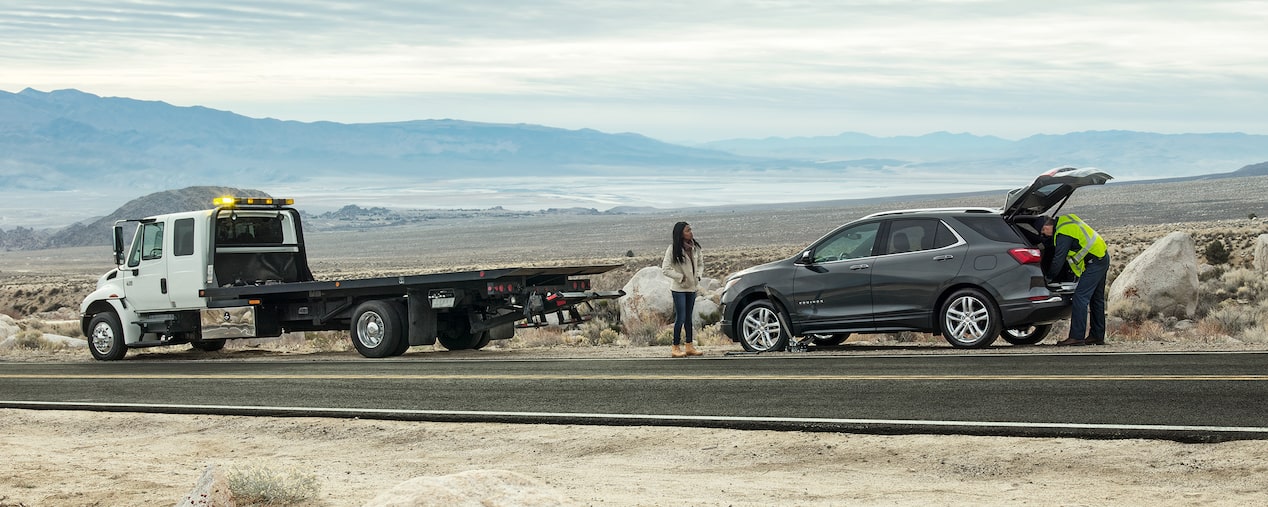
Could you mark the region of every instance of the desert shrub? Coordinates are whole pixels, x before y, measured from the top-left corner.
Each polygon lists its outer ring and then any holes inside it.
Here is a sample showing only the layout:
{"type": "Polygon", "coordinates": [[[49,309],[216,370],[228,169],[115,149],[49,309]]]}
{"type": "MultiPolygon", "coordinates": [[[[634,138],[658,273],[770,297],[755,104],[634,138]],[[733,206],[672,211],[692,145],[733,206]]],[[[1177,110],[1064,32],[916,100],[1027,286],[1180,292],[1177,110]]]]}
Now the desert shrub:
{"type": "Polygon", "coordinates": [[[31,330],[62,336],[84,338],[78,321],[70,322],[49,322],[43,319],[29,318],[18,320],[18,324],[22,329],[31,330]]]}
{"type": "Polygon", "coordinates": [[[581,324],[578,330],[580,335],[585,343],[591,345],[609,345],[615,343],[619,337],[619,333],[612,325],[605,321],[600,319],[593,319],[581,324]]]}
{"type": "MultiPolygon", "coordinates": [[[[628,321],[623,330],[625,335],[632,345],[645,346],[664,344],[669,342],[659,343],[658,333],[667,328],[665,319],[659,315],[648,312],[642,312],[628,321]]],[[[668,328],[669,332],[672,333],[672,328],[668,328]]]]}
{"type": "Polygon", "coordinates": [[[244,470],[236,470],[226,473],[226,480],[237,506],[275,506],[306,505],[316,499],[320,483],[315,475],[302,473],[293,469],[283,472],[261,467],[252,467],[244,470]]]}
{"type": "Polygon", "coordinates": [[[1229,261],[1230,254],[1225,246],[1223,241],[1219,240],[1215,240],[1207,244],[1204,250],[1204,256],[1209,264],[1216,265],[1225,264],[1229,261]]]}
{"type": "Polygon", "coordinates": [[[325,352],[347,351],[352,348],[351,340],[347,332],[341,331],[315,331],[315,332],[305,332],[305,339],[311,346],[317,350],[325,352]]]}
{"type": "Polygon", "coordinates": [[[734,342],[723,334],[719,325],[710,325],[700,329],[695,330],[694,340],[698,345],[703,347],[732,345],[734,342]]]}
{"type": "Polygon", "coordinates": [[[719,307],[719,310],[706,314],[701,315],[702,321],[703,326],[707,327],[720,322],[722,318],[721,310],[719,307]]]}
{"type": "Polygon", "coordinates": [[[1113,301],[1108,305],[1107,310],[1108,314],[1122,319],[1132,326],[1138,325],[1150,319],[1151,315],[1150,307],[1144,302],[1137,298],[1132,297],[1113,301]]]}
{"type": "Polygon", "coordinates": [[[665,346],[672,345],[673,337],[673,326],[660,326],[656,331],[647,345],[650,346],[665,346]]]}
{"type": "Polygon", "coordinates": [[[1125,324],[1115,335],[1114,338],[1126,341],[1160,341],[1166,336],[1166,329],[1161,322],[1150,320],[1146,320],[1138,322],[1125,324]]]}
{"type": "Polygon", "coordinates": [[[490,347],[495,348],[538,348],[553,347],[567,344],[563,329],[554,326],[517,329],[514,339],[508,340],[498,340],[491,342],[490,347]]]}
{"type": "Polygon", "coordinates": [[[1213,324],[1223,334],[1234,336],[1240,335],[1244,331],[1258,325],[1261,313],[1259,307],[1249,305],[1225,304],[1209,312],[1204,319],[1204,323],[1213,324]]]}
{"type": "Polygon", "coordinates": [[[602,329],[599,333],[597,344],[602,345],[610,345],[616,343],[620,336],[618,332],[612,329],[602,329]]]}
{"type": "Polygon", "coordinates": [[[1219,266],[1211,266],[1211,268],[1204,271],[1199,271],[1199,282],[1205,282],[1211,280],[1217,280],[1222,277],[1225,271],[1223,267],[1219,266]]]}
{"type": "Polygon", "coordinates": [[[597,300],[590,302],[588,310],[585,314],[594,321],[605,323],[607,326],[615,331],[620,331],[621,313],[620,305],[618,300],[597,300]]]}
{"type": "Polygon", "coordinates": [[[51,342],[45,339],[41,331],[34,329],[27,329],[18,333],[14,336],[14,344],[16,348],[31,350],[55,351],[65,348],[63,344],[51,342]]]}

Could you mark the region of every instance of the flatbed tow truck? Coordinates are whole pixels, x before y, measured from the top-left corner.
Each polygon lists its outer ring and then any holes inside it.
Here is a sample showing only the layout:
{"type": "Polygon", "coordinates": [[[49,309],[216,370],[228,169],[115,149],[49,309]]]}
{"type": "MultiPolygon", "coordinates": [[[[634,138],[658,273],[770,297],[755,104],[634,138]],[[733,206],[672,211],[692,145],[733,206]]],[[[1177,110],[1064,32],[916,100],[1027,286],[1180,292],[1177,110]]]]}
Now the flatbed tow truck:
{"type": "Polygon", "coordinates": [[[187,344],[204,351],[220,350],[228,339],[276,337],[285,332],[348,330],[354,347],[366,358],[400,356],[412,346],[440,344],[450,350],[481,349],[493,340],[512,339],[517,328],[573,324],[588,319],[580,310],[594,300],[621,298],[623,291],[593,291],[585,276],[602,274],[621,265],[525,267],[328,281],[315,280],[309,269],[300,216],[290,199],[221,197],[212,209],[117,221],[114,226],[114,268],[100,277],[96,289],[81,303],[81,325],[93,356],[99,360],[120,360],[132,348],[187,344]],[[124,223],[137,222],[130,249],[124,247],[124,223]]]}

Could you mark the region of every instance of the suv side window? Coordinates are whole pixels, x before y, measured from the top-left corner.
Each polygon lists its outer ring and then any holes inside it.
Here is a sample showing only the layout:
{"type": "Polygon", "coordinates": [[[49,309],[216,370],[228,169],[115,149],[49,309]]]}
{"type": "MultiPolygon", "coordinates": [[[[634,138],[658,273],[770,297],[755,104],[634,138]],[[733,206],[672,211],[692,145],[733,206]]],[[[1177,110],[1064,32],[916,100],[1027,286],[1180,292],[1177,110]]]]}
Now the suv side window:
{"type": "Polygon", "coordinates": [[[993,241],[1009,243],[1026,243],[1014,229],[999,216],[991,215],[984,216],[968,216],[956,217],[956,219],[979,234],[993,241]]]}
{"type": "Polygon", "coordinates": [[[871,256],[879,228],[879,222],[872,222],[854,226],[838,232],[815,248],[812,261],[816,263],[859,258],[871,256]]]}
{"type": "Polygon", "coordinates": [[[928,218],[930,219],[904,219],[891,221],[885,252],[890,254],[908,252],[928,250],[944,247],[954,243],[954,237],[948,242],[947,236],[951,236],[949,231],[943,231],[947,227],[938,219],[928,218]]]}

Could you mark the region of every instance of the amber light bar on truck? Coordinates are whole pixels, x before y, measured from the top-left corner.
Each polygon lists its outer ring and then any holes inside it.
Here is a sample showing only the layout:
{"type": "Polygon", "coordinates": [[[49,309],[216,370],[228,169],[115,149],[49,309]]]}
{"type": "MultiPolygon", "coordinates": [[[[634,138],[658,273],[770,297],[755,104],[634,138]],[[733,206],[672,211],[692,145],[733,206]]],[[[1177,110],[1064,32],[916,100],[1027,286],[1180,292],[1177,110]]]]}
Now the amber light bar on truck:
{"type": "Polygon", "coordinates": [[[294,204],[294,199],[286,198],[287,199],[271,198],[249,197],[221,196],[213,199],[213,204],[217,207],[227,208],[242,207],[270,207],[279,208],[283,206],[290,206],[294,204]]]}

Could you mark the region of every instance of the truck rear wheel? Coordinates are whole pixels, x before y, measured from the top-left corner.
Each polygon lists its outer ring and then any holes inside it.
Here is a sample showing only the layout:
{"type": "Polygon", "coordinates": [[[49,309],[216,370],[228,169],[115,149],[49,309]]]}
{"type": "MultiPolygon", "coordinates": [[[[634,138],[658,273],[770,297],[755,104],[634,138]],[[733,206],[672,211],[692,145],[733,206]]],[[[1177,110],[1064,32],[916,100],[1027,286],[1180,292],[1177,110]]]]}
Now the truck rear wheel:
{"type": "Polygon", "coordinates": [[[381,358],[395,355],[401,341],[406,339],[398,306],[388,301],[373,300],[361,303],[353,313],[350,334],[355,347],[362,356],[372,358],[381,358]]]}
{"type": "Polygon", "coordinates": [[[106,311],[95,315],[91,320],[89,326],[90,334],[88,338],[89,348],[92,354],[97,360],[110,361],[122,359],[127,351],[121,324],[118,317],[112,312],[106,311]]]}
{"type": "Polygon", "coordinates": [[[448,314],[439,320],[437,328],[439,342],[448,350],[465,350],[478,349],[488,344],[490,338],[487,331],[473,334],[471,330],[470,322],[466,315],[456,314],[448,314]]]}

